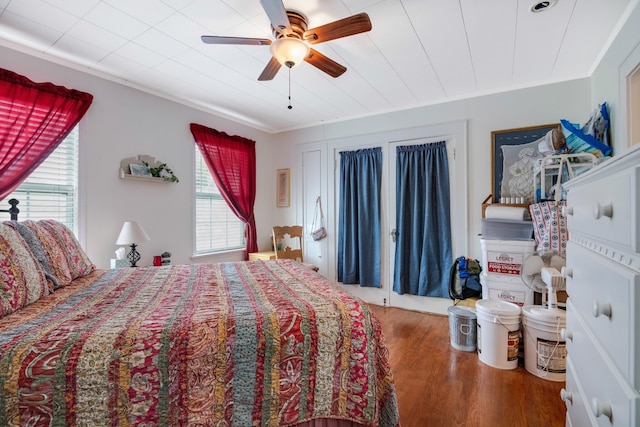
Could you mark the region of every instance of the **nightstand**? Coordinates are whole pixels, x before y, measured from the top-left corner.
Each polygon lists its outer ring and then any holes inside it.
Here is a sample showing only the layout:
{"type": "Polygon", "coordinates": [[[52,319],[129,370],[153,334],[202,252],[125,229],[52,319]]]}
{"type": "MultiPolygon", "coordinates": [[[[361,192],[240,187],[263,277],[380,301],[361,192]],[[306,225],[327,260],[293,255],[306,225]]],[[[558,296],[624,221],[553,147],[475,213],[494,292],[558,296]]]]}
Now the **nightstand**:
{"type": "Polygon", "coordinates": [[[263,252],[259,252],[249,253],[249,259],[250,261],[257,260],[275,260],[276,256],[275,251],[261,251],[263,252]]]}

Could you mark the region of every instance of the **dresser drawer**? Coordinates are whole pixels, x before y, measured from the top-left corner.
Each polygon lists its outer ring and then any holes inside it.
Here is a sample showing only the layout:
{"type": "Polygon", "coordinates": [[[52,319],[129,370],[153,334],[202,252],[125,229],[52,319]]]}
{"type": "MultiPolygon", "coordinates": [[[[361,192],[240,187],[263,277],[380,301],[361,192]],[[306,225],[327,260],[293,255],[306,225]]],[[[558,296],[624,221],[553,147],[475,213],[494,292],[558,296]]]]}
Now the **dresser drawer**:
{"type": "Polygon", "coordinates": [[[569,274],[566,284],[567,292],[577,311],[581,313],[588,327],[621,372],[635,386],[640,385],[640,375],[637,358],[638,352],[638,331],[636,326],[638,314],[634,308],[638,302],[639,275],[631,270],[572,242],[568,242],[566,264],[569,274]]]}
{"type": "Polygon", "coordinates": [[[636,194],[640,181],[640,167],[634,167],[606,176],[599,180],[589,181],[587,185],[578,186],[569,189],[565,211],[570,235],[576,233],[594,238],[602,242],[621,249],[636,252],[640,249],[637,217],[639,200],[636,194]]]}
{"type": "MultiPolygon", "coordinates": [[[[593,342],[593,338],[588,332],[585,325],[573,305],[570,297],[567,306],[567,319],[566,332],[571,335],[567,339],[567,346],[569,357],[575,372],[588,373],[580,376],[580,383],[582,390],[581,399],[590,414],[590,418],[595,419],[597,426],[607,427],[612,426],[630,426],[634,425],[640,397],[610,363],[602,352],[602,349],[593,342]]],[[[576,411],[576,417],[585,418],[576,411]]],[[[576,421],[572,419],[573,424],[580,425],[576,421]]]]}
{"type": "Polygon", "coordinates": [[[590,409],[584,400],[584,393],[571,359],[571,355],[569,355],[566,364],[567,369],[566,384],[561,395],[567,409],[567,427],[572,426],[578,427],[597,426],[596,421],[590,409]]]}

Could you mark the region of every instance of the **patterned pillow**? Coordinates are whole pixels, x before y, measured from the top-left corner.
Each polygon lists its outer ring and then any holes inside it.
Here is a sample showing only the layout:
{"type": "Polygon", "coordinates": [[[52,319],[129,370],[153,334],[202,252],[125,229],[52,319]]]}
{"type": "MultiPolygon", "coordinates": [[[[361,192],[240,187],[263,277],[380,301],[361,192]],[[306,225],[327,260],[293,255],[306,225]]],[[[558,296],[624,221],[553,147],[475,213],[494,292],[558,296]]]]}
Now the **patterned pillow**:
{"type": "Polygon", "coordinates": [[[0,318],[40,299],[41,297],[49,294],[49,288],[45,277],[36,260],[30,251],[28,246],[12,223],[8,221],[0,225],[0,318]]]}
{"type": "Polygon", "coordinates": [[[66,225],[54,220],[42,220],[38,222],[50,231],[52,235],[56,236],[66,254],[72,274],[73,279],[85,276],[93,271],[96,268],[81,246],[79,242],[71,230],[66,225]]]}
{"type": "Polygon", "coordinates": [[[63,224],[57,221],[52,220],[28,221],[22,222],[34,232],[41,244],[46,254],[54,276],[58,279],[60,286],[66,286],[73,280],[88,274],[93,271],[95,267],[89,259],[71,230],[63,224]]]}
{"type": "Polygon", "coordinates": [[[18,231],[27,244],[31,252],[39,264],[49,282],[51,291],[60,287],[59,281],[54,275],[43,247],[35,234],[25,225],[19,222],[13,222],[18,231]]]}

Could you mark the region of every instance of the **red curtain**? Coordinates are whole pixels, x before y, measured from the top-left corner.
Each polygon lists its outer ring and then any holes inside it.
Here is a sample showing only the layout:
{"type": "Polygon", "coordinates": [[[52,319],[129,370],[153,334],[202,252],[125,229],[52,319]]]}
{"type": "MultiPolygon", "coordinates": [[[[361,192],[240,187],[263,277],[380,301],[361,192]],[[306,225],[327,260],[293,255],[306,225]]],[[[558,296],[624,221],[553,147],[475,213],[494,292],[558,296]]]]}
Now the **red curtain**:
{"type": "Polygon", "coordinates": [[[230,136],[225,133],[191,122],[190,129],[217,186],[222,196],[236,216],[245,223],[246,237],[245,261],[249,253],[258,251],[257,236],[254,214],[254,207],[256,192],[256,168],[255,141],[238,136],[230,136]]]}
{"type": "Polygon", "coordinates": [[[29,176],[66,137],[87,111],[93,99],[90,94],[47,83],[36,83],[23,76],[0,68],[0,200],[7,196],[29,176]]]}

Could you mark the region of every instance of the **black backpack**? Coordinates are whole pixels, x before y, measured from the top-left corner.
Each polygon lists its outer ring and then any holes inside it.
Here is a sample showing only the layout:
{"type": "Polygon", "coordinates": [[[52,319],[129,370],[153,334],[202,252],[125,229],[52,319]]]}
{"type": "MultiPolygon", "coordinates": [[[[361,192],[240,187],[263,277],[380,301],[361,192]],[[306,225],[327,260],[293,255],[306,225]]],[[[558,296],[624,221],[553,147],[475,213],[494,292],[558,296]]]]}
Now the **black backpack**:
{"type": "Polygon", "coordinates": [[[482,268],[478,260],[461,256],[455,260],[450,270],[449,293],[451,299],[456,300],[463,300],[467,298],[480,296],[482,292],[482,287],[480,283],[480,275],[482,268]]]}

